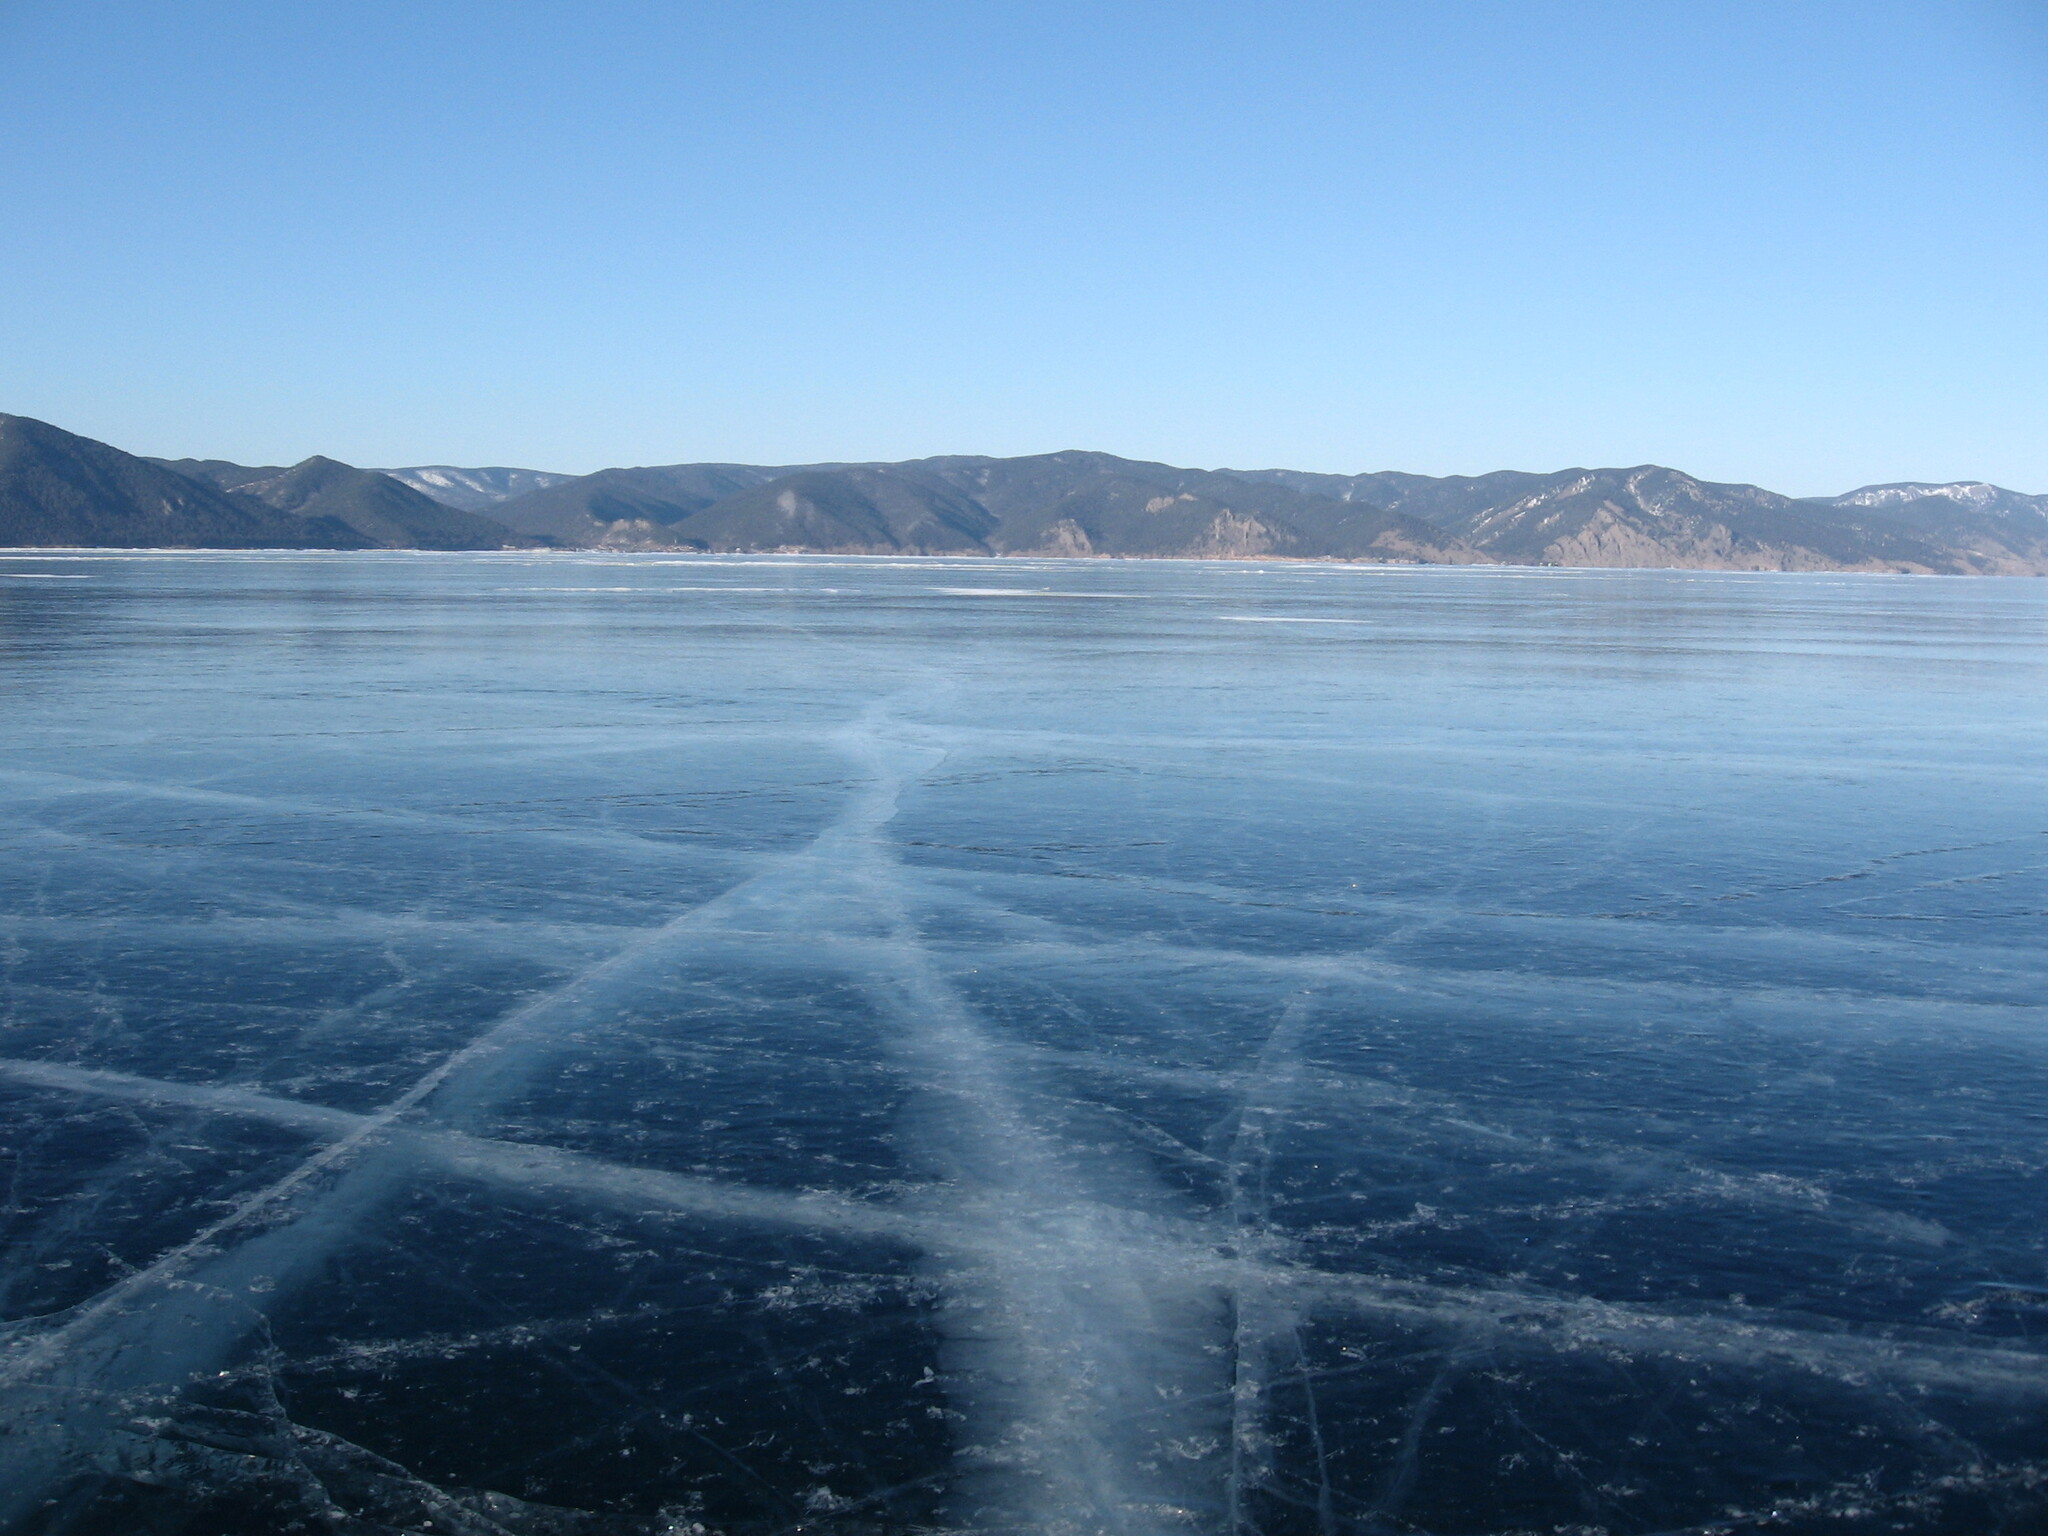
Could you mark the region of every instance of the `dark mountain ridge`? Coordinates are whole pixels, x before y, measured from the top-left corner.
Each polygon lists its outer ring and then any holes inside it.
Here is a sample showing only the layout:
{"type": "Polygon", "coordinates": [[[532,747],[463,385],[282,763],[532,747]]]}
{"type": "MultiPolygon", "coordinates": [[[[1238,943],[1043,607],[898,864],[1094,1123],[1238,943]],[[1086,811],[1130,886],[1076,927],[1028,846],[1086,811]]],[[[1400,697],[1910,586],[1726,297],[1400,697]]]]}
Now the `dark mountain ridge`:
{"type": "Polygon", "coordinates": [[[0,545],[20,547],[237,548],[285,547],[347,549],[369,548],[369,541],[344,524],[326,517],[298,518],[168,468],[29,418],[0,414],[0,545]]]}
{"type": "Polygon", "coordinates": [[[374,547],[453,551],[497,548],[528,543],[498,521],[444,504],[381,472],[362,469],[317,455],[289,468],[236,466],[222,461],[172,460],[165,465],[197,478],[211,479],[223,489],[301,519],[329,519],[347,526],[374,547]]]}
{"type": "Polygon", "coordinates": [[[669,533],[686,547],[723,552],[762,550],[794,552],[960,554],[988,554],[999,523],[987,510],[949,488],[877,468],[861,466],[830,470],[811,469],[783,475],[720,499],[670,525],[669,533]]]}
{"type": "Polygon", "coordinates": [[[792,472],[786,469],[722,464],[700,464],[662,467],[610,469],[544,486],[493,505],[492,516],[518,532],[545,537],[563,545],[638,548],[688,547],[671,544],[662,530],[724,498],[792,472]]]}
{"type": "Polygon", "coordinates": [[[1835,498],[1793,499],[1757,486],[1708,482],[1658,465],[1443,477],[1384,472],[1348,476],[1284,470],[1198,470],[1080,450],[1011,458],[944,456],[894,463],[773,466],[709,463],[610,469],[574,478],[511,468],[372,471],[317,456],[295,466],[243,466],[217,460],[148,461],[26,418],[0,416],[0,544],[470,549],[528,545],[641,550],[1227,558],[2048,575],[2048,500],[1974,482],[1868,486],[1835,498]]]}

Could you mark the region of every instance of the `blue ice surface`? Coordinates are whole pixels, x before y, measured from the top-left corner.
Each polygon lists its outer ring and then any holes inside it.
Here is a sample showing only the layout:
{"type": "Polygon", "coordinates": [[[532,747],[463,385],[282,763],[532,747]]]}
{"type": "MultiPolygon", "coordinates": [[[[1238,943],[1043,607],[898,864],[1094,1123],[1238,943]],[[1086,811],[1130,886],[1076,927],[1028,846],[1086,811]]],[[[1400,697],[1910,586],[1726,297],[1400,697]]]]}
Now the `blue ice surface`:
{"type": "Polygon", "coordinates": [[[0,1146],[0,1529],[54,1536],[429,1529],[499,1536],[743,1533],[2034,1532],[2048,1515],[2048,953],[2048,584],[2006,580],[1177,562],[548,555],[79,554],[0,557],[0,1146]]]}

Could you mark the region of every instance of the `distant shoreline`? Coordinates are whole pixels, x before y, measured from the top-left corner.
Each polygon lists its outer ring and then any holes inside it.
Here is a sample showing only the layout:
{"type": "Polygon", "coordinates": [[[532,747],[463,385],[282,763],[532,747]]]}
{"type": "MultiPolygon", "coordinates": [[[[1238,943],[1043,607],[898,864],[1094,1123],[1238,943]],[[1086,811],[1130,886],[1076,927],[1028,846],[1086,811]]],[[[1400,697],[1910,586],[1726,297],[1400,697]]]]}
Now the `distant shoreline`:
{"type": "Polygon", "coordinates": [[[514,548],[495,550],[378,549],[340,550],[312,547],[65,546],[0,546],[0,559],[75,559],[192,556],[296,556],[338,561],[370,559],[536,559],[587,560],[594,556],[650,562],[806,560],[854,560],[907,563],[937,563],[1180,564],[1210,566],[1312,566],[1374,571],[1709,575],[1776,577],[1822,576],[1957,580],[2039,580],[2048,573],[1907,571],[1842,568],[1785,569],[1729,566],[1621,566],[1536,564],[1502,561],[1435,562],[1287,556],[1091,555],[1015,553],[921,553],[817,550],[729,551],[514,548]]]}
{"type": "Polygon", "coordinates": [[[891,463],[787,465],[687,464],[609,469],[574,478],[528,469],[437,466],[372,471],[315,454],[290,467],[142,457],[30,418],[0,414],[0,544],[13,549],[430,551],[802,555],[866,554],[879,558],[1087,558],[1560,568],[2048,575],[2048,499],[1976,481],[1871,485],[1830,498],[1794,499],[1755,485],[1713,483],[1660,465],[1436,477],[1388,471],[1346,476],[1287,470],[1200,470],[1079,450],[1010,458],[947,456],[891,463]]]}

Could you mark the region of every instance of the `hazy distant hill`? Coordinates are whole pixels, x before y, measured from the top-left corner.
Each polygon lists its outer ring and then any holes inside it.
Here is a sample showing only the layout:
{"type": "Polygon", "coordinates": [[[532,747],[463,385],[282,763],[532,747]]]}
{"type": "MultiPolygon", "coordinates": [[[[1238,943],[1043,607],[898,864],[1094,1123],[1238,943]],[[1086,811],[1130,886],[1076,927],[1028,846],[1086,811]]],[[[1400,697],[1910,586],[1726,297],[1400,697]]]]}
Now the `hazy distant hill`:
{"type": "Polygon", "coordinates": [[[969,500],[943,484],[901,473],[902,466],[827,466],[791,468],[708,464],[603,471],[516,499],[497,509],[497,515],[518,529],[569,542],[616,548],[668,548],[726,551],[812,550],[847,553],[987,553],[994,520],[969,500]]]}
{"type": "Polygon", "coordinates": [[[205,460],[147,461],[24,418],[0,416],[0,542],[467,549],[523,544],[638,550],[1322,559],[1394,562],[2048,575],[2048,500],[1977,482],[1876,484],[1832,498],[1795,499],[1752,485],[1712,483],[1660,466],[1433,477],[1394,472],[1342,475],[1286,470],[1195,470],[1082,450],[1020,457],[946,456],[894,463],[769,466],[711,463],[609,469],[576,478],[525,469],[427,466],[383,473],[316,457],[288,469],[205,460]]]}
{"type": "Polygon", "coordinates": [[[1623,469],[1574,469],[1545,474],[1502,472],[1476,477],[1429,477],[1390,472],[1345,477],[1279,470],[1235,472],[1337,499],[1365,501],[1410,513],[1459,535],[1490,558],[1508,563],[1584,566],[1799,570],[1833,569],[1967,573],[1993,568],[1969,549],[1957,526],[1913,525],[1895,516],[1874,515],[1865,507],[1801,501],[1754,486],[1706,482],[1656,465],[1623,469]]]}
{"type": "Polygon", "coordinates": [[[1072,451],[1013,459],[941,458],[897,466],[901,471],[935,477],[966,491],[999,520],[992,544],[1001,552],[1154,556],[1331,558],[1463,563],[1482,558],[1441,529],[1383,508],[1355,505],[1222,473],[1184,469],[1093,452],[1072,451]]]}
{"type": "Polygon", "coordinates": [[[1814,498],[1830,506],[1887,509],[1915,502],[1943,503],[1981,514],[2030,522],[2048,523],[2048,495],[2027,495],[1982,482],[1959,482],[1939,483],[1903,482],[1866,486],[1833,498],[1814,498]]]}
{"type": "Polygon", "coordinates": [[[1980,482],[1954,482],[1945,484],[1899,483],[1869,486],[1812,504],[1849,512],[1867,522],[1895,524],[1918,535],[1953,545],[1975,561],[1977,568],[2002,574],[2040,574],[2048,569],[2048,496],[2030,496],[1980,482]]]}
{"type": "Polygon", "coordinates": [[[1017,458],[947,457],[884,465],[828,465],[786,470],[730,465],[692,465],[605,471],[502,503],[493,513],[514,528],[564,541],[624,548],[930,553],[1025,553],[1126,556],[1347,558],[1438,562],[1482,559],[1462,542],[1415,518],[1302,493],[1284,486],[1085,451],[1017,458]]]}
{"type": "Polygon", "coordinates": [[[569,475],[509,467],[464,468],[442,465],[372,470],[392,478],[444,504],[469,512],[483,512],[505,500],[573,478],[569,475]]]}
{"type": "Polygon", "coordinates": [[[788,469],[738,465],[704,464],[606,470],[562,481],[504,501],[493,508],[492,515],[519,532],[543,536],[564,544],[633,548],[689,547],[672,541],[665,532],[676,522],[728,496],[789,473],[788,469]]]}
{"type": "Polygon", "coordinates": [[[228,465],[218,461],[175,461],[174,467],[211,478],[237,496],[251,498],[298,518],[335,520],[351,528],[369,542],[380,547],[443,550],[492,549],[523,542],[500,522],[443,504],[382,473],[353,467],[319,455],[287,469],[228,465]]]}
{"type": "Polygon", "coordinates": [[[869,466],[799,471],[727,496],[671,526],[670,533],[696,547],[715,550],[818,550],[843,553],[987,553],[998,521],[970,499],[946,487],[869,466]]]}
{"type": "Polygon", "coordinates": [[[29,418],[0,414],[0,546],[241,548],[262,547],[361,548],[370,542],[342,523],[323,517],[299,519],[101,443],[29,418]]]}
{"type": "Polygon", "coordinates": [[[1657,466],[1439,478],[1391,472],[1347,476],[1291,471],[1203,471],[1074,451],[1009,459],[959,455],[887,464],[786,467],[705,464],[616,469],[558,482],[495,505],[492,514],[515,529],[561,544],[632,549],[775,550],[1332,559],[1777,570],[2048,573],[2048,501],[1986,487],[1875,487],[1824,502],[1796,500],[1759,487],[1708,482],[1657,466]]]}

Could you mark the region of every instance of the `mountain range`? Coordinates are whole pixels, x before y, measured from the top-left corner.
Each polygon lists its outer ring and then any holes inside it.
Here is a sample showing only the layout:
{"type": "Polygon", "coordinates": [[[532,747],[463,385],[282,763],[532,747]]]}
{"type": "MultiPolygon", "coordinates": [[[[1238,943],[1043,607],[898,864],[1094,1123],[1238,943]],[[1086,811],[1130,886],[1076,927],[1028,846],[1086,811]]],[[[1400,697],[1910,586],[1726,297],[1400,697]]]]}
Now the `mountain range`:
{"type": "Polygon", "coordinates": [[[579,477],[511,467],[362,469],[317,456],[291,467],[143,458],[25,417],[0,415],[0,546],[491,550],[495,548],[1306,559],[1385,562],[2048,575],[2048,500],[1977,482],[1873,484],[1832,498],[1795,499],[1751,485],[1713,483],[1659,466],[1442,477],[1386,472],[1347,476],[1288,470],[1196,470],[1079,451],[1009,458],[954,456],[890,463],[773,466],[706,464],[610,469],[579,477]]]}
{"type": "Polygon", "coordinates": [[[501,523],[430,497],[392,476],[315,455],[295,466],[250,467],[209,460],[152,461],[161,467],[206,482],[239,499],[256,501],[299,520],[341,524],[362,540],[361,547],[410,548],[451,551],[497,548],[519,542],[501,523]]]}

